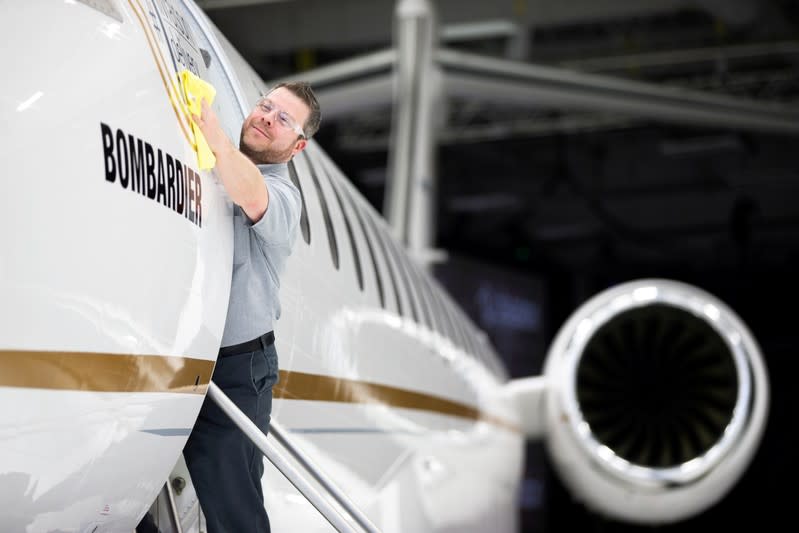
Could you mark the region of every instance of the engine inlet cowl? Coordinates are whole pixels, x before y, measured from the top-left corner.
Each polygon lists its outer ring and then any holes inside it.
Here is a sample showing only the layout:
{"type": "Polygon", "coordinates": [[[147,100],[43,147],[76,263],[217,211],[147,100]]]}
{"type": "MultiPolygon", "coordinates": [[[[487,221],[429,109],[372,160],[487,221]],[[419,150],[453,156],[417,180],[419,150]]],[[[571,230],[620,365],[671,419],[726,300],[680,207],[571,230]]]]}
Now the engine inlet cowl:
{"type": "Polygon", "coordinates": [[[768,405],[768,381],[759,348],[744,324],[724,303],[696,287],[669,280],[639,280],[607,289],[581,306],[561,328],[548,354],[545,373],[549,387],[546,403],[548,449],[566,485],[589,506],[601,512],[622,519],[650,523],[677,521],[702,510],[720,499],[737,480],[750,461],[762,434],[768,405]]]}

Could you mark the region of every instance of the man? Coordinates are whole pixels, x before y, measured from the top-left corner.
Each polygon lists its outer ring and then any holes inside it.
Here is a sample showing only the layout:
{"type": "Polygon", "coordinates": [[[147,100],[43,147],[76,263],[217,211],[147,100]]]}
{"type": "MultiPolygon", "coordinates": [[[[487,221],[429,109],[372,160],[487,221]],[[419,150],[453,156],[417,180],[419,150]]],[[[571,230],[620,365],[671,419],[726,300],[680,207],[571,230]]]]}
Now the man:
{"type": "MultiPolygon", "coordinates": [[[[234,256],[231,290],[226,322],[213,380],[265,434],[269,427],[273,386],[278,380],[278,360],[274,345],[273,325],[281,313],[278,298],[279,277],[296,237],[301,208],[300,194],[289,179],[287,162],[307,145],[307,141],[318,129],[321,115],[318,103],[309,85],[303,82],[279,84],[259,101],[242,126],[238,150],[225,135],[213,110],[203,100],[201,116],[193,116],[216,158],[215,171],[234,204],[234,256]]],[[[263,455],[211,400],[206,398],[195,426],[183,451],[210,533],[270,532],[262,491],[263,455]]]]}

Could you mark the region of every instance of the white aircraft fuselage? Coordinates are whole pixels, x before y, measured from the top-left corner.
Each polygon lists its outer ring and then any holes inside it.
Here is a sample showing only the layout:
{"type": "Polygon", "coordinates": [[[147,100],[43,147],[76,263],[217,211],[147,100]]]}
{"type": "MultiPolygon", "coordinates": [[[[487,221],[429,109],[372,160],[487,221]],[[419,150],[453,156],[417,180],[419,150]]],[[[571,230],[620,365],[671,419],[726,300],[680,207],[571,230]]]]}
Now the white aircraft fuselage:
{"type": "MultiPolygon", "coordinates": [[[[150,506],[182,452],[210,381],[226,315],[232,260],[232,205],[212,171],[200,171],[192,128],[177,75],[185,68],[213,84],[218,92],[213,104],[232,140],[265,83],[236,56],[231,63],[200,10],[176,0],[102,2],[17,2],[0,24],[5,41],[3,63],[7,73],[0,113],[4,163],[0,287],[0,521],[2,531],[131,531],[150,506]]],[[[292,162],[303,196],[307,226],[296,244],[281,285],[282,315],[275,329],[281,372],[272,415],[363,510],[387,531],[476,530],[513,531],[523,440],[515,408],[500,392],[505,378],[496,355],[434,281],[414,265],[391,238],[386,226],[314,142],[292,162]]],[[[264,479],[268,511],[276,530],[298,524],[298,511],[311,515],[309,527],[330,527],[290,488],[269,471],[264,479]]]]}
{"type": "MultiPolygon", "coordinates": [[[[0,254],[0,532],[132,532],[176,467],[209,387],[226,317],[233,258],[232,203],[212,170],[202,170],[179,75],[185,68],[217,89],[213,105],[229,138],[238,139],[242,122],[266,86],[191,0],[69,0],[61,2],[14,2],[13,11],[0,19],[5,75],[0,114],[3,165],[0,254]]],[[[543,375],[510,381],[490,343],[431,276],[412,262],[382,219],[313,140],[288,166],[304,202],[301,230],[280,285],[282,315],[275,328],[280,370],[272,414],[296,444],[383,532],[517,532],[517,503],[527,438],[544,438],[554,467],[574,496],[597,513],[637,523],[662,524],[695,515],[720,500],[740,478],[758,447],[768,413],[769,381],[756,341],[731,309],[700,289],[672,280],[637,280],[608,289],[581,305],[561,328],[548,353],[543,375]]],[[[330,531],[330,526],[269,463],[263,481],[267,508],[274,531],[330,531]]]]}

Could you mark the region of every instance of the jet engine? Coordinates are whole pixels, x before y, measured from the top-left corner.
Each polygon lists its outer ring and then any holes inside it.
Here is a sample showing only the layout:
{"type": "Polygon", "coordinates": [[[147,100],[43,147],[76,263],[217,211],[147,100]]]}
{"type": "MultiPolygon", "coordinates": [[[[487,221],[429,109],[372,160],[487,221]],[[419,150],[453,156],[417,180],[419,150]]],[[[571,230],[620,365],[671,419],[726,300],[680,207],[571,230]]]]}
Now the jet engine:
{"type": "Polygon", "coordinates": [[[525,415],[528,435],[544,433],[547,448],[557,471],[570,492],[595,512],[623,521],[651,524],[675,522],[697,514],[720,500],[742,475],[757,449],[766,423],[769,400],[768,376],[757,342],[740,318],[718,298],[693,286],[672,280],[652,279],[624,283],[601,292],[579,307],[558,331],[547,356],[542,381],[514,384],[521,406],[535,407],[536,416],[525,415]],[[528,422],[536,418],[539,428],[528,422]]]}

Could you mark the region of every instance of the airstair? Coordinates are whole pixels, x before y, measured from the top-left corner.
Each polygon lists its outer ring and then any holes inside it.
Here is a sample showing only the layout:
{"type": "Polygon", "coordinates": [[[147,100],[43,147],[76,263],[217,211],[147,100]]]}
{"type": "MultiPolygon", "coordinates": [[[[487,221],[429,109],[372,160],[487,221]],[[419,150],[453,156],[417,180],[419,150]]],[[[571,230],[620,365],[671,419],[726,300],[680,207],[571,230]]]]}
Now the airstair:
{"type": "MultiPolygon", "coordinates": [[[[269,439],[212,381],[209,385],[208,395],[264,455],[330,524],[339,533],[379,533],[378,529],[369,519],[301,449],[292,442],[287,432],[279,423],[272,419],[269,432],[273,439],[269,439]]],[[[204,518],[182,455],[147,514],[134,533],[207,533],[204,518]]]]}

